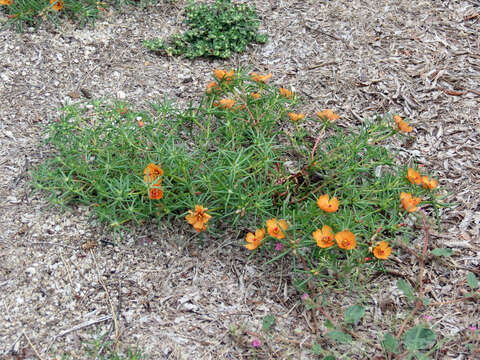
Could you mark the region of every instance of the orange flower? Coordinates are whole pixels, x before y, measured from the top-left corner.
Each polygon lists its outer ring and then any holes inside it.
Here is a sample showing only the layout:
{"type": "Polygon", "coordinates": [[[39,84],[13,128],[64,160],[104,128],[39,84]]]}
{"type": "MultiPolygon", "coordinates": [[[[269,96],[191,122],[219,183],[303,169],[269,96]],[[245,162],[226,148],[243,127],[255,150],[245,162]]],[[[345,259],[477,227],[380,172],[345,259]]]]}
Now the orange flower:
{"type": "Polygon", "coordinates": [[[332,213],[337,211],[339,206],[339,201],[337,198],[333,197],[330,199],[329,195],[325,194],[319,197],[317,201],[317,206],[324,211],[328,213],[332,213]]]}
{"type": "Polygon", "coordinates": [[[288,115],[293,122],[297,122],[299,120],[304,119],[305,115],[306,114],[300,113],[299,114],[290,112],[289,111],[288,115]]]}
{"type": "Polygon", "coordinates": [[[214,92],[221,90],[217,83],[213,81],[212,81],[207,85],[206,89],[206,93],[208,94],[212,94],[214,92]]]}
{"type": "Polygon", "coordinates": [[[397,115],[395,115],[394,118],[394,120],[397,125],[399,130],[404,132],[408,133],[412,132],[413,128],[410,126],[404,121],[403,121],[401,117],[397,115]]]}
{"type": "MultiPolygon", "coordinates": [[[[164,172],[162,168],[150,162],[144,170],[144,181],[147,183],[151,183],[155,181],[160,177],[163,176],[164,172]]],[[[161,181],[161,177],[159,181],[153,186],[160,185],[161,181]]]]}
{"type": "Polygon", "coordinates": [[[280,87],[279,92],[280,90],[280,95],[283,97],[287,98],[291,98],[293,95],[293,93],[289,90],[282,87],[280,87]]]}
{"type": "Polygon", "coordinates": [[[224,109],[231,109],[235,103],[235,100],[231,99],[221,99],[219,103],[215,103],[214,106],[218,106],[224,109]]]}
{"type": "Polygon", "coordinates": [[[421,198],[413,198],[411,194],[409,193],[401,192],[400,196],[400,200],[405,210],[406,210],[411,213],[417,211],[418,209],[416,206],[421,202],[421,198]]]}
{"type": "Polygon", "coordinates": [[[428,176],[424,176],[421,178],[421,182],[424,188],[432,190],[436,188],[438,186],[438,182],[434,179],[429,179],[429,177],[428,176]]]}
{"type": "MultiPolygon", "coordinates": [[[[164,194],[162,189],[159,187],[152,187],[150,190],[149,194],[149,198],[153,200],[158,200],[162,199],[164,194]]],[[[161,181],[154,185],[155,186],[160,186],[161,181]]]]}
{"type": "Polygon", "coordinates": [[[409,168],[407,173],[407,177],[409,181],[413,184],[420,184],[422,181],[420,173],[412,168],[409,168]]]}
{"type": "Polygon", "coordinates": [[[339,115],[335,113],[330,109],[325,109],[320,112],[317,112],[316,114],[320,119],[324,120],[328,120],[332,122],[337,121],[335,120],[339,119],[339,115]]]}
{"type": "Polygon", "coordinates": [[[272,219],[267,220],[266,224],[267,226],[267,231],[269,235],[278,239],[282,239],[286,236],[285,235],[282,231],[283,230],[285,231],[288,227],[288,226],[285,220],[280,220],[277,222],[276,218],[272,218],[272,219]]]}
{"type": "Polygon", "coordinates": [[[249,250],[253,250],[260,246],[263,239],[265,235],[265,231],[262,227],[261,229],[257,229],[254,234],[250,232],[247,234],[246,238],[247,244],[244,246],[249,250]]]}
{"type": "Polygon", "coordinates": [[[9,6],[12,5],[13,1],[11,0],[0,0],[0,5],[5,5],[9,6]]]}
{"type": "Polygon", "coordinates": [[[261,75],[257,74],[254,72],[251,73],[252,80],[257,81],[255,82],[260,82],[264,83],[269,79],[272,77],[272,73],[270,73],[266,75],[261,75]]]}
{"type": "Polygon", "coordinates": [[[62,0],[49,0],[50,4],[53,4],[52,9],[57,12],[61,10],[62,9],[64,5],[64,1],[62,0]]]}
{"type": "Polygon", "coordinates": [[[344,231],[339,232],[335,235],[335,239],[339,247],[346,250],[351,250],[355,248],[356,244],[356,238],[354,234],[348,230],[344,230],[344,231]]]}
{"type": "Polygon", "coordinates": [[[376,258],[385,260],[386,259],[391,255],[392,249],[388,244],[387,242],[383,241],[382,241],[378,243],[378,244],[373,250],[374,255],[376,258]]]}
{"type": "Polygon", "coordinates": [[[214,70],[214,73],[218,80],[222,81],[223,79],[227,84],[230,82],[235,79],[234,72],[233,70],[229,71],[223,70],[214,70]]]}
{"type": "Polygon", "coordinates": [[[259,99],[261,96],[261,94],[257,92],[255,92],[257,93],[253,92],[249,94],[251,95],[250,96],[254,98],[255,99],[259,99]]]}
{"type": "Polygon", "coordinates": [[[334,240],[334,235],[330,226],[324,225],[321,230],[319,229],[312,233],[314,239],[317,243],[318,246],[322,248],[327,248],[332,247],[334,243],[333,238],[334,240]]]}
{"type": "Polygon", "coordinates": [[[191,211],[193,210],[188,210],[188,214],[186,217],[187,222],[192,225],[197,232],[200,232],[206,230],[206,225],[209,220],[212,216],[208,214],[205,212],[209,209],[203,207],[202,205],[195,205],[195,212],[191,211]]]}

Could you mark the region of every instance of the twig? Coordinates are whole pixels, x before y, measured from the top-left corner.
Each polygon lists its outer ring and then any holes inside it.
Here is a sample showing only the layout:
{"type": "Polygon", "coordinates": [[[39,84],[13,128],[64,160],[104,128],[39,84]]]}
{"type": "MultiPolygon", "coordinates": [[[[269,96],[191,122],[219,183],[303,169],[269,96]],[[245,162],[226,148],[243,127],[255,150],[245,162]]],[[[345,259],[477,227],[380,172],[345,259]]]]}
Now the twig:
{"type": "Polygon", "coordinates": [[[56,340],[58,338],[62,337],[71,332],[82,329],[101,322],[107,321],[112,319],[112,315],[106,315],[97,319],[85,322],[75,326],[62,332],[55,336],[46,349],[41,352],[43,353],[48,352],[53,344],[56,340]]]}
{"type": "Polygon", "coordinates": [[[112,315],[106,315],[97,319],[89,321],[82,323],[62,332],[55,336],[55,338],[62,337],[67,334],[74,331],[102,322],[107,321],[112,319],[112,315]]]}
{"type": "Polygon", "coordinates": [[[30,339],[27,335],[25,331],[23,331],[23,335],[24,335],[31,348],[32,348],[36,355],[40,360],[43,360],[41,356],[36,349],[30,339]]]}

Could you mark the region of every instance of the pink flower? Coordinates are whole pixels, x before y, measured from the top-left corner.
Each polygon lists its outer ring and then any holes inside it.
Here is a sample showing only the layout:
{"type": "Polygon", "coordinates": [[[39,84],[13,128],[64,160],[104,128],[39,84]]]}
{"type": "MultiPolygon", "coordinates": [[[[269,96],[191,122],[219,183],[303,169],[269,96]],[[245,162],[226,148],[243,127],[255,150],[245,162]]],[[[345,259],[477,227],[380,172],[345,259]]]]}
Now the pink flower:
{"type": "Polygon", "coordinates": [[[478,330],[476,329],[478,328],[474,326],[470,326],[469,329],[469,330],[474,331],[478,330]]]}
{"type": "Polygon", "coordinates": [[[277,243],[275,247],[276,252],[277,251],[281,251],[283,247],[283,244],[281,243],[277,243]]]}
{"type": "Polygon", "coordinates": [[[433,319],[433,317],[429,315],[425,315],[424,318],[426,321],[429,321],[433,319]]]}
{"type": "Polygon", "coordinates": [[[259,339],[258,338],[254,338],[256,339],[253,339],[252,344],[252,346],[256,348],[259,347],[260,347],[261,343],[259,339]]]}
{"type": "Polygon", "coordinates": [[[302,300],[307,300],[309,297],[310,296],[306,293],[305,292],[302,296],[302,300]]]}

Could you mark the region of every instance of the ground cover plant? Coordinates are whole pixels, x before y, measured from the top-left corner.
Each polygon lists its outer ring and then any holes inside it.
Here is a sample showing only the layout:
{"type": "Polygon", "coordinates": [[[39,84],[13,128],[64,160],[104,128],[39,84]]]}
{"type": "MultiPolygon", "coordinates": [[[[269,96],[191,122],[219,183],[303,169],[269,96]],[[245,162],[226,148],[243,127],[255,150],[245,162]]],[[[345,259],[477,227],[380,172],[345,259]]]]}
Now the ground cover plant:
{"type": "Polygon", "coordinates": [[[38,27],[43,21],[47,20],[57,25],[61,23],[62,19],[66,19],[76,22],[82,27],[87,23],[94,23],[101,13],[111,6],[117,6],[128,3],[133,4],[138,4],[143,6],[151,2],[150,0],[137,2],[135,1],[117,1],[73,0],[0,0],[0,9],[7,14],[7,20],[1,25],[9,25],[13,26],[20,32],[24,30],[25,26],[29,26],[38,27]]]}
{"type": "Polygon", "coordinates": [[[408,133],[412,128],[398,116],[385,116],[366,121],[358,132],[343,130],[334,124],[339,115],[327,108],[310,117],[300,112],[302,106],[295,93],[288,89],[269,85],[268,81],[271,76],[241,71],[216,70],[198,104],[181,111],[166,99],[161,104],[152,104],[153,113],[135,111],[129,104],[119,103],[109,106],[99,100],[87,106],[67,105],[62,116],[49,127],[47,142],[54,146],[55,155],[40,166],[34,176],[35,186],[49,194],[52,203],[64,206],[80,203],[90,206],[101,221],[116,229],[128,224],[141,224],[153,218],[163,221],[186,221],[198,232],[208,231],[214,238],[221,238],[226,229],[237,228],[245,233],[246,249],[262,251],[274,261],[291,254],[300,289],[305,289],[309,279],[339,279],[376,258],[379,266],[392,253],[392,239],[407,242],[413,237],[412,226],[404,226],[413,219],[420,205],[426,213],[434,213],[441,203],[435,193],[438,181],[414,169],[414,165],[397,165],[394,151],[386,149],[387,140],[400,132],[408,133]],[[317,122],[317,131],[313,135],[303,124],[308,119],[317,122]]]}
{"type": "Polygon", "coordinates": [[[192,1],[185,9],[185,23],[189,29],[182,34],[175,34],[165,41],[159,38],[144,41],[143,46],[159,54],[174,55],[183,55],[187,58],[207,57],[228,58],[234,53],[240,53],[246,50],[247,45],[253,42],[266,43],[268,38],[265,34],[258,34],[259,20],[254,7],[246,3],[240,4],[233,3],[229,0],[216,0],[214,4],[196,3],[192,1]]]}

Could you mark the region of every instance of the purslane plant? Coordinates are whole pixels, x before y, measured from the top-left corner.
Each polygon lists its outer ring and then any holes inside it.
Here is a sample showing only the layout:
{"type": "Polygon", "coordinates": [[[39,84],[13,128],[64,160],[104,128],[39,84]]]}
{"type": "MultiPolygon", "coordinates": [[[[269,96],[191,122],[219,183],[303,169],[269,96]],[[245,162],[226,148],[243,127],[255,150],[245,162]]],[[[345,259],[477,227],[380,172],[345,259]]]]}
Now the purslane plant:
{"type": "Polygon", "coordinates": [[[177,109],[167,100],[160,104],[151,104],[153,111],[137,111],[127,104],[108,105],[98,100],[87,106],[77,105],[66,106],[62,117],[49,127],[47,142],[54,146],[56,154],[42,164],[33,175],[36,187],[49,193],[52,202],[64,206],[79,203],[89,206],[102,221],[115,228],[128,223],[140,224],[151,218],[187,221],[196,232],[208,231],[214,236],[222,237],[226,229],[234,227],[244,232],[247,250],[273,251],[273,261],[287,255],[297,258],[295,268],[303,278],[302,286],[312,277],[330,276],[326,272],[345,273],[373,259],[386,260],[395,250],[394,238],[410,239],[412,228],[404,226],[406,216],[414,216],[419,207],[438,207],[436,181],[412,168],[397,164],[394,153],[385,147],[390,136],[410,130],[388,115],[365,122],[358,131],[346,131],[335,125],[339,115],[327,108],[310,117],[303,113],[296,94],[286,88],[269,85],[271,74],[262,75],[240,71],[217,69],[197,105],[192,104],[185,110],[177,109]],[[315,121],[317,130],[311,132],[309,125],[315,121]]]}
{"type": "Polygon", "coordinates": [[[153,0],[131,1],[124,0],[120,1],[116,0],[115,1],[107,0],[103,1],[93,0],[0,0],[0,11],[7,13],[7,20],[2,25],[13,25],[19,32],[23,31],[25,26],[38,27],[43,21],[47,20],[57,25],[60,23],[62,18],[67,18],[76,22],[82,27],[87,23],[94,23],[102,11],[111,6],[127,3],[145,5],[153,0]]]}

